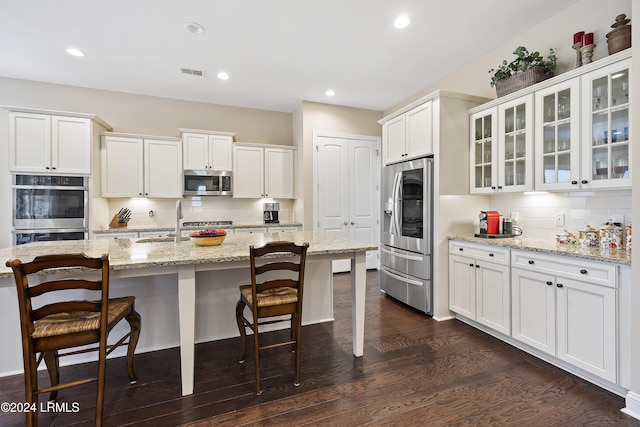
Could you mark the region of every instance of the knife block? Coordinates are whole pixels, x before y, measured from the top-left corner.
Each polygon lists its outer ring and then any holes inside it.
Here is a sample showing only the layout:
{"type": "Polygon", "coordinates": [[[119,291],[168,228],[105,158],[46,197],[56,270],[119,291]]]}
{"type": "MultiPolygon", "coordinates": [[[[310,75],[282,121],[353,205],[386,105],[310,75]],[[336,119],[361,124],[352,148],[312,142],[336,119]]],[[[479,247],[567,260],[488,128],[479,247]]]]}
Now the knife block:
{"type": "Polygon", "coordinates": [[[120,223],[119,220],[120,219],[118,215],[116,215],[118,214],[114,215],[109,224],[109,228],[123,228],[127,227],[127,223],[120,223]]]}

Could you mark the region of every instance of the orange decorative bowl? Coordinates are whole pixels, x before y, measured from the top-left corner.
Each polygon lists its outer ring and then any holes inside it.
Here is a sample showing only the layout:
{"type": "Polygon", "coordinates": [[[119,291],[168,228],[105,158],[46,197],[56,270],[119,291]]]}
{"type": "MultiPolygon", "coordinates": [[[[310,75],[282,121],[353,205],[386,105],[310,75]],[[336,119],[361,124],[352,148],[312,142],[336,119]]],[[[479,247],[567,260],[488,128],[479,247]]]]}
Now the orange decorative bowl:
{"type": "Polygon", "coordinates": [[[190,237],[191,241],[198,246],[214,246],[222,244],[226,236],[226,232],[223,230],[210,230],[208,229],[201,232],[193,232],[190,237]]]}

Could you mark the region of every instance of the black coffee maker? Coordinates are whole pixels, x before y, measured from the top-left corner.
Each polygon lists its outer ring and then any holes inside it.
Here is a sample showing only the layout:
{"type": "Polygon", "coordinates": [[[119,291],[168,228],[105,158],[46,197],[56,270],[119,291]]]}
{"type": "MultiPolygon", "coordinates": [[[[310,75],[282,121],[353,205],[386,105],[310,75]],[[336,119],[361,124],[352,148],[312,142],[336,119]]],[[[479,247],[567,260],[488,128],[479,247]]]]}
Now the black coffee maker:
{"type": "Polygon", "coordinates": [[[264,203],[263,212],[264,223],[279,223],[279,203],[264,203]]]}

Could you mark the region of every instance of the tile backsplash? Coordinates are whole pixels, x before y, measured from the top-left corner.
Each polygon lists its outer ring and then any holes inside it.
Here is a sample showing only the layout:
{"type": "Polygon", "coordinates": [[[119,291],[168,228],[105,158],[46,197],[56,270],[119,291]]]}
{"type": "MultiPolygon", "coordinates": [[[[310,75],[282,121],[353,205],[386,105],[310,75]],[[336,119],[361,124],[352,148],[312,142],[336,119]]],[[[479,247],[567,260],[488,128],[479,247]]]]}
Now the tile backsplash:
{"type": "Polygon", "coordinates": [[[512,212],[517,212],[519,216],[519,224],[523,229],[525,235],[532,238],[553,239],[556,233],[565,230],[576,232],[587,224],[591,225],[597,228],[603,223],[607,221],[614,215],[624,215],[624,223],[629,225],[632,221],[631,190],[611,190],[607,191],[560,193],[507,194],[490,196],[490,209],[498,211],[506,217],[511,217],[512,212]],[[563,213],[565,218],[565,225],[557,228],[555,218],[557,213],[563,213]]]}
{"type": "MultiPolygon", "coordinates": [[[[231,220],[235,223],[263,223],[263,204],[269,202],[280,202],[280,210],[279,217],[280,221],[294,221],[293,206],[293,200],[251,199],[236,199],[228,197],[217,197],[186,197],[182,198],[183,221],[212,220],[231,220]]],[[[130,226],[146,226],[175,227],[175,213],[176,199],[109,199],[109,210],[115,213],[122,207],[128,207],[132,212],[130,226]],[[153,216],[148,215],[153,210],[153,216]]]]}

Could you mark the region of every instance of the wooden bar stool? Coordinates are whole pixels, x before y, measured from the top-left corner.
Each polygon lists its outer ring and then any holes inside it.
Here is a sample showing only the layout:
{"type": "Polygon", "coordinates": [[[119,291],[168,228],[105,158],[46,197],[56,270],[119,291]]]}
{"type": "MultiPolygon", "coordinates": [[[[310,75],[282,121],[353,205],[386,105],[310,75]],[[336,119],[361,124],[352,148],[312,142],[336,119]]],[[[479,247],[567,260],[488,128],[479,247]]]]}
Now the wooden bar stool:
{"type": "Polygon", "coordinates": [[[236,307],[236,318],[241,338],[242,349],[239,363],[244,363],[246,352],[246,328],[253,330],[256,384],[256,394],[261,395],[260,364],[260,351],[288,345],[292,345],[295,352],[295,375],[294,386],[300,386],[301,340],[301,324],[304,276],[307,249],[310,244],[297,245],[292,242],[282,241],[270,242],[259,248],[250,247],[251,285],[240,286],[240,298],[236,307]],[[259,326],[290,320],[291,335],[289,341],[263,346],[259,345],[259,326]],[[268,258],[265,262],[256,267],[256,261],[262,257],[268,258]],[[244,315],[245,307],[251,311],[251,318],[247,319],[244,315]],[[273,319],[275,316],[290,315],[289,319],[273,319]],[[284,256],[294,257],[294,260],[281,258],[284,256]],[[278,257],[271,256],[278,253],[278,257]]]}
{"type": "MultiPolygon", "coordinates": [[[[120,345],[128,344],[127,359],[128,376],[132,384],[138,381],[133,369],[133,359],[140,331],[141,317],[135,310],[133,296],[109,299],[109,255],[91,259],[84,254],[56,254],[36,257],[32,262],[23,263],[19,260],[8,260],[6,265],[12,268],[17,286],[22,338],[26,402],[38,406],[38,394],[50,393],[50,400],[55,400],[59,390],[95,381],[97,385],[95,425],[102,425],[106,363],[106,356],[120,345]],[[59,357],[98,350],[99,356],[97,376],[60,384],[59,377],[59,357]],[[130,324],[130,330],[114,344],[107,345],[108,332],[123,318],[130,324]],[[100,299],[93,301],[64,299],[65,290],[82,290],[100,292],[100,299]],[[38,388],[37,368],[44,358],[50,377],[50,387],[38,388]],[[49,297],[54,295],[57,301],[34,308],[33,302],[45,294],[49,297]],[[97,270],[101,276],[96,280],[90,280],[81,276],[88,275],[97,270]],[[54,270],[62,267],[79,269],[68,274],[54,270]],[[73,348],[97,343],[99,345],[73,351],[73,348]]],[[[27,426],[37,426],[38,416],[37,412],[26,412],[27,426]]]]}

